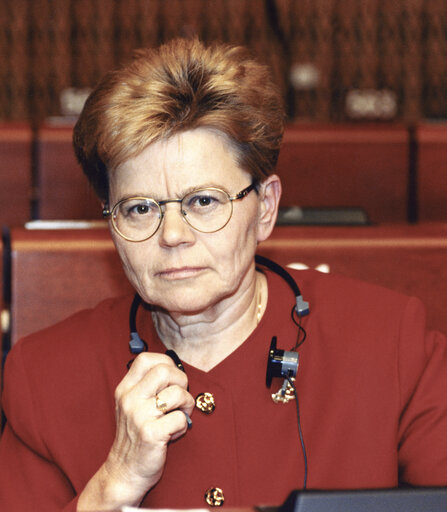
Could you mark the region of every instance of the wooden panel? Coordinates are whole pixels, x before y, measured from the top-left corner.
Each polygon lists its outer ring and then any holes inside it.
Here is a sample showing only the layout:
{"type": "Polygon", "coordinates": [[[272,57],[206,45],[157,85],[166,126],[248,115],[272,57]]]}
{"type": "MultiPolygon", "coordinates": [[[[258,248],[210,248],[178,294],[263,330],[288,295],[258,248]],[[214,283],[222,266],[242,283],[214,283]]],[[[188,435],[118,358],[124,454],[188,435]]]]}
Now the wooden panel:
{"type": "Polygon", "coordinates": [[[296,125],[287,125],[278,164],[278,173],[283,181],[283,195],[280,206],[323,207],[362,207],[373,222],[394,222],[407,220],[408,156],[408,133],[406,127],[385,125],[296,125]]]}
{"type": "Polygon", "coordinates": [[[39,194],[38,195],[38,216],[42,219],[101,219],[101,208],[100,203],[90,186],[75,158],[72,146],[72,126],[42,126],[39,130],[37,136],[37,177],[39,194]]]}
{"type": "Polygon", "coordinates": [[[361,227],[277,227],[269,240],[260,245],[259,252],[283,264],[298,262],[314,268],[322,264],[328,265],[331,272],[336,273],[381,285],[422,299],[427,308],[428,325],[447,334],[447,316],[445,312],[447,304],[447,224],[428,223],[415,225],[388,225],[361,227]]]}
{"type": "Polygon", "coordinates": [[[131,290],[112,242],[107,229],[67,230],[27,230],[22,227],[11,230],[12,297],[11,304],[11,342],[14,343],[19,338],[32,332],[50,325],[83,308],[93,306],[105,298],[122,294],[131,290]]]}
{"type": "MultiPolygon", "coordinates": [[[[278,173],[282,178],[284,187],[281,206],[326,207],[363,207],[374,222],[407,220],[408,156],[408,135],[405,127],[382,125],[287,125],[278,165],[278,173]]],[[[71,142],[72,126],[43,126],[38,132],[38,162],[40,219],[65,219],[100,218],[100,206],[74,158],[71,142]]]]}
{"type": "Polygon", "coordinates": [[[418,187],[419,219],[425,221],[447,221],[447,124],[426,124],[418,127],[416,132],[418,152],[418,187]]]}
{"type": "Polygon", "coordinates": [[[29,220],[31,215],[31,196],[32,192],[31,179],[31,155],[32,133],[29,125],[0,124],[0,224],[6,225],[10,225],[14,224],[19,225],[29,220]]]}

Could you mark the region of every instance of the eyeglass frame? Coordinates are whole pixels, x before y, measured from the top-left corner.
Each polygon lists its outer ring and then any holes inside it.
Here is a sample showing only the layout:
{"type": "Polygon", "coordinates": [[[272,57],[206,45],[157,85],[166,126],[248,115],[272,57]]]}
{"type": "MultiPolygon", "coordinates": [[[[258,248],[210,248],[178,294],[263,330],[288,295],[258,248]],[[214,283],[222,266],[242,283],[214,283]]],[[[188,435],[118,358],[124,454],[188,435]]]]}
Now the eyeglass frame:
{"type": "Polygon", "coordinates": [[[233,201],[244,199],[252,190],[256,190],[258,183],[255,179],[251,184],[233,196],[230,196],[228,192],[218,187],[206,187],[195,189],[187,193],[181,198],[169,199],[158,201],[150,197],[142,196],[135,196],[122,199],[115,204],[111,210],[106,202],[102,211],[103,218],[110,218],[114,230],[125,240],[136,243],[143,242],[153,237],[161,226],[165,213],[161,207],[169,203],[182,203],[187,196],[196,192],[207,190],[216,190],[222,192],[227,195],[231,205],[231,211],[228,219],[223,226],[218,229],[210,231],[205,231],[195,228],[187,219],[185,215],[181,212],[182,219],[193,229],[199,232],[206,233],[213,233],[222,230],[229,222],[233,213],[233,201]],[[134,240],[122,234],[115,224],[113,214],[119,205],[130,200],[148,200],[152,201],[158,206],[160,213],[160,217],[158,225],[154,232],[149,236],[140,240],[134,240]]]}

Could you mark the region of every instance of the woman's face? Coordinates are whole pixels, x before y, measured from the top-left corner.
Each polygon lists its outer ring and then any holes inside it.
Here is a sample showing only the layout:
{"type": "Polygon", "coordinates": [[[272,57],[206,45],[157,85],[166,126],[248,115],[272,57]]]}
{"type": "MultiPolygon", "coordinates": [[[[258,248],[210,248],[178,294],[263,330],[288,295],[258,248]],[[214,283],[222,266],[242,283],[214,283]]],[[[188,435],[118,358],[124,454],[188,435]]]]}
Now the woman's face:
{"type": "MultiPolygon", "coordinates": [[[[268,236],[263,229],[259,229],[259,220],[263,213],[262,184],[260,197],[253,190],[244,199],[233,202],[233,213],[229,222],[222,230],[212,233],[202,233],[189,226],[181,216],[179,203],[170,203],[164,206],[164,218],[157,232],[148,240],[141,242],[126,241],[112,229],[112,236],[123,263],[128,278],[145,301],[173,312],[194,314],[209,310],[223,299],[236,296],[244,291],[253,281],[255,274],[253,259],[257,243],[268,236]]],[[[251,176],[237,166],[233,151],[224,136],[207,129],[195,129],[178,134],[171,138],[153,143],[138,156],[127,161],[110,173],[110,204],[112,208],[121,199],[136,196],[148,196],[158,201],[183,197],[186,192],[196,188],[211,187],[221,188],[233,196],[251,184],[251,176]]]]}

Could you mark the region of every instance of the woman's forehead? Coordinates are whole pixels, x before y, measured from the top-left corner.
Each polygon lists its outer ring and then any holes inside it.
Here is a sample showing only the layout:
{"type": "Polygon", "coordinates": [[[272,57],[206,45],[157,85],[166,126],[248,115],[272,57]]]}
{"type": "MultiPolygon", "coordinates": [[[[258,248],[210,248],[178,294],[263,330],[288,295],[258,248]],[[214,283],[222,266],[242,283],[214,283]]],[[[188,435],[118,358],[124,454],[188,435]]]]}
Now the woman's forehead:
{"type": "Polygon", "coordinates": [[[136,193],[143,193],[143,190],[137,191],[137,187],[146,187],[150,184],[151,189],[162,191],[176,189],[172,192],[187,191],[194,187],[213,186],[223,186],[228,187],[233,184],[244,183],[243,178],[250,175],[238,166],[234,150],[226,137],[212,130],[202,128],[179,133],[167,139],[157,141],[150,145],[137,156],[128,160],[110,172],[110,179],[111,189],[134,188],[136,193]]]}

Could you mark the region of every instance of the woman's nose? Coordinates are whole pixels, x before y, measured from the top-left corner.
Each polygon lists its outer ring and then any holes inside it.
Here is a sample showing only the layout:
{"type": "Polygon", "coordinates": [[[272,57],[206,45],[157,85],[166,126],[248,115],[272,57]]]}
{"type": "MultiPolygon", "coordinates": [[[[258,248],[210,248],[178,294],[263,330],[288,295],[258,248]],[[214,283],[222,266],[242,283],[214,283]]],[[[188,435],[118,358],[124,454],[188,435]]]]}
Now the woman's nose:
{"type": "Polygon", "coordinates": [[[176,246],[183,243],[191,243],[195,238],[193,230],[186,221],[181,211],[181,205],[177,203],[177,204],[169,204],[164,205],[164,213],[160,228],[160,244],[168,246],[176,246]]]}

